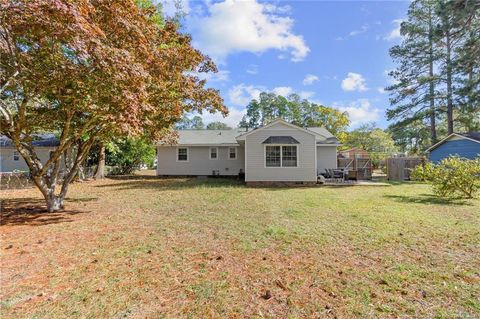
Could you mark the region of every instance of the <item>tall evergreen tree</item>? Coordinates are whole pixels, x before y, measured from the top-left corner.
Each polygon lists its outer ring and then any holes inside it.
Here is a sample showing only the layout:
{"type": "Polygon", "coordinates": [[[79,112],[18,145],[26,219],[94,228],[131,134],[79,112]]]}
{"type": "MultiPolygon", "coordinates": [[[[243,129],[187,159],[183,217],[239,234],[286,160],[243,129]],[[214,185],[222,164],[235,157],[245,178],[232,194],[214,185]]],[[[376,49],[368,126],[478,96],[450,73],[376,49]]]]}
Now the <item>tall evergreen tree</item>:
{"type": "Polygon", "coordinates": [[[480,28],[480,2],[476,1],[457,1],[451,7],[452,13],[460,28],[462,39],[459,45],[455,49],[457,58],[454,62],[454,67],[457,71],[455,75],[456,86],[455,91],[456,98],[455,102],[458,106],[456,119],[457,123],[455,129],[462,131],[480,131],[480,28]]]}
{"type": "Polygon", "coordinates": [[[408,13],[408,20],[402,23],[401,30],[403,37],[402,43],[391,48],[390,55],[400,66],[389,74],[396,81],[386,89],[392,94],[391,102],[392,108],[387,110],[387,119],[392,120],[398,120],[397,125],[406,127],[419,121],[429,122],[431,144],[437,141],[436,121],[439,116],[437,107],[435,103],[438,92],[437,87],[439,78],[435,71],[435,62],[440,58],[440,53],[435,44],[438,40],[435,27],[438,23],[439,18],[435,15],[436,1],[432,0],[415,0],[410,6],[408,13]]]}

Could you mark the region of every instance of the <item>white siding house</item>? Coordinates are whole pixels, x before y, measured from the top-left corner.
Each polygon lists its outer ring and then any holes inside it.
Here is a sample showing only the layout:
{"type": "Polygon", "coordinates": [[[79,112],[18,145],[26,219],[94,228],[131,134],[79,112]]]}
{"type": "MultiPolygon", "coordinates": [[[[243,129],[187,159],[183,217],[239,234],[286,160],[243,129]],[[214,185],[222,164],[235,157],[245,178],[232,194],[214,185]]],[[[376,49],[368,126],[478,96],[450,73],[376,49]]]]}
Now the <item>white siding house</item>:
{"type": "Polygon", "coordinates": [[[288,123],[283,120],[279,119],[263,127],[249,131],[241,130],[182,130],[178,132],[179,136],[178,142],[174,145],[166,145],[161,143],[157,144],[157,176],[169,176],[173,175],[190,176],[207,175],[234,176],[244,173],[246,183],[283,182],[297,182],[316,183],[318,174],[324,172],[325,168],[336,168],[336,162],[338,141],[332,134],[322,128],[302,128],[288,123]]]}
{"type": "MultiPolygon", "coordinates": [[[[19,171],[22,172],[28,172],[29,168],[23,158],[18,152],[14,146],[11,140],[4,136],[0,136],[0,172],[7,173],[19,171]]],[[[44,163],[50,158],[50,152],[55,150],[56,146],[58,146],[58,141],[53,134],[43,134],[37,136],[37,140],[33,141],[32,144],[39,159],[44,163]]]]}

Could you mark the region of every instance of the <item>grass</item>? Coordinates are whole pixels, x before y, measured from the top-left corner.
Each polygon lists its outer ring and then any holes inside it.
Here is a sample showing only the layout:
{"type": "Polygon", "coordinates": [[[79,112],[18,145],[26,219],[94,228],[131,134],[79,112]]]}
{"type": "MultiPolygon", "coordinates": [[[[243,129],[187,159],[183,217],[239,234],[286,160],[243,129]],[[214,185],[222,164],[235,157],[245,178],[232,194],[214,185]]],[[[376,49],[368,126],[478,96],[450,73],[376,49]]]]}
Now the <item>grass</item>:
{"type": "Polygon", "coordinates": [[[310,318],[317,317],[358,318],[479,318],[480,311],[480,200],[446,201],[433,197],[428,185],[409,183],[387,186],[324,187],[302,188],[248,188],[237,182],[228,180],[162,179],[138,177],[129,179],[109,179],[72,185],[66,213],[45,214],[37,189],[1,191],[2,207],[0,261],[0,315],[5,318],[310,318]]]}

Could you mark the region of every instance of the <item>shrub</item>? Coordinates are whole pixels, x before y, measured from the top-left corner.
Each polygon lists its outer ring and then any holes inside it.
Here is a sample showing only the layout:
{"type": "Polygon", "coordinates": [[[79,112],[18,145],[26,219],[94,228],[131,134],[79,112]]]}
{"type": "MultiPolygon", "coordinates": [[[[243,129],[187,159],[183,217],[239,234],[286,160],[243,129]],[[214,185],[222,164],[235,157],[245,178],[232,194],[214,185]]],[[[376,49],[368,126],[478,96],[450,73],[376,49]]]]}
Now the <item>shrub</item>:
{"type": "Polygon", "coordinates": [[[412,173],[412,179],[426,181],[432,184],[434,193],[443,197],[458,197],[473,198],[480,189],[480,157],[474,160],[463,159],[457,156],[451,156],[444,159],[438,164],[427,163],[422,166],[417,166],[412,173]]]}

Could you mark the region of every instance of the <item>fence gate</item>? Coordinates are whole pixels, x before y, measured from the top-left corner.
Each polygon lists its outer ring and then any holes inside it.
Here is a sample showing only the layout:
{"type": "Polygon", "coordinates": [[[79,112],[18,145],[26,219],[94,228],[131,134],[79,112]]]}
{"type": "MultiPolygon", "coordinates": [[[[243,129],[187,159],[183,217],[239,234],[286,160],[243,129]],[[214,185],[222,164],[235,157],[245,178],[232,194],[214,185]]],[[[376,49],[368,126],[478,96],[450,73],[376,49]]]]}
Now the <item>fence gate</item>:
{"type": "Polygon", "coordinates": [[[425,159],[422,157],[397,157],[395,158],[389,158],[386,160],[387,168],[387,176],[389,180],[409,180],[411,172],[416,166],[425,164],[425,159]]]}
{"type": "Polygon", "coordinates": [[[347,158],[338,158],[337,163],[337,167],[348,170],[356,171],[357,179],[362,180],[370,180],[372,177],[372,164],[371,159],[367,158],[357,158],[353,159],[347,158]]]}

